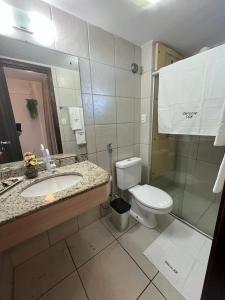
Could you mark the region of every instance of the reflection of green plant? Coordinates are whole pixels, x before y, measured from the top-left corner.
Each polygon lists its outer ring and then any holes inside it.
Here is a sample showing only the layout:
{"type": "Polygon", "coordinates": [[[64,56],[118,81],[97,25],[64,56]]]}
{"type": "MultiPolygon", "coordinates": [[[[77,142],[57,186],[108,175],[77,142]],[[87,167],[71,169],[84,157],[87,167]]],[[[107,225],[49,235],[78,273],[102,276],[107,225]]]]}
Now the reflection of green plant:
{"type": "Polygon", "coordinates": [[[30,115],[32,119],[36,119],[38,115],[38,111],[37,107],[38,105],[38,101],[35,99],[26,99],[27,103],[26,106],[29,111],[30,115]]]}

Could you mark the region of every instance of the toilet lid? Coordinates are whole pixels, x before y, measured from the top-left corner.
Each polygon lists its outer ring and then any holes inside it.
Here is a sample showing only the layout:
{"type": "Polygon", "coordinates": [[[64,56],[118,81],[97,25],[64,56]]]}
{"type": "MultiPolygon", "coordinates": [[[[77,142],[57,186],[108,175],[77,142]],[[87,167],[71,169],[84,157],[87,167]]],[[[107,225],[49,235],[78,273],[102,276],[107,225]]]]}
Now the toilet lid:
{"type": "Polygon", "coordinates": [[[134,196],[137,200],[145,206],[150,207],[156,209],[165,209],[170,207],[173,203],[173,201],[169,194],[160,189],[146,184],[141,186],[139,185],[134,187],[129,190],[134,196]]]}

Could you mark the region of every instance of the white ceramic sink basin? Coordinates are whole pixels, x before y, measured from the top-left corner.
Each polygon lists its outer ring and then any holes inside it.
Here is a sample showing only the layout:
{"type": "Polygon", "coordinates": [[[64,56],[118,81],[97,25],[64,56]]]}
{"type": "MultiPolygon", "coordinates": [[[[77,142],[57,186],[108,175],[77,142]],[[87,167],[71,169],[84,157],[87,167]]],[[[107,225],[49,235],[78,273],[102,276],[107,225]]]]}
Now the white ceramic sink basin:
{"type": "Polygon", "coordinates": [[[44,196],[49,194],[53,194],[68,188],[72,186],[75,186],[81,181],[82,177],[81,175],[72,174],[70,175],[62,175],[49,178],[43,180],[30,186],[24,190],[22,191],[20,195],[24,197],[35,197],[44,196]]]}

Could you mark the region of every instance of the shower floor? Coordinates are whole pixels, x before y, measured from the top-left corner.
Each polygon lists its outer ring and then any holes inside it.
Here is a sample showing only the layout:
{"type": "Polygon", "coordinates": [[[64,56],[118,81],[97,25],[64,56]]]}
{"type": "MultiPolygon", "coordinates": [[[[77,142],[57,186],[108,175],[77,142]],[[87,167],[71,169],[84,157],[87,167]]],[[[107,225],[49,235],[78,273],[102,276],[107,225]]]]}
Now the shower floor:
{"type": "Polygon", "coordinates": [[[157,268],[178,291],[188,300],[198,300],[200,299],[205,276],[209,254],[211,246],[211,240],[178,220],[174,220],[145,251],[144,254],[157,268]]]}

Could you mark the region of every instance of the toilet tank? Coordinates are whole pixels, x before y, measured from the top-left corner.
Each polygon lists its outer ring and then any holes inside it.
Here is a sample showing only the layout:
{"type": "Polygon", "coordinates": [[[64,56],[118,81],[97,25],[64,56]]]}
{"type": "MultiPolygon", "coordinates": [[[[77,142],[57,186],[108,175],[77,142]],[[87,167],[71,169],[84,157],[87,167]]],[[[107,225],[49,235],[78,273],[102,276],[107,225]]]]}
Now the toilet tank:
{"type": "Polygon", "coordinates": [[[126,190],[140,183],[141,181],[141,158],[135,157],[116,162],[117,185],[121,190],[126,190]]]}

